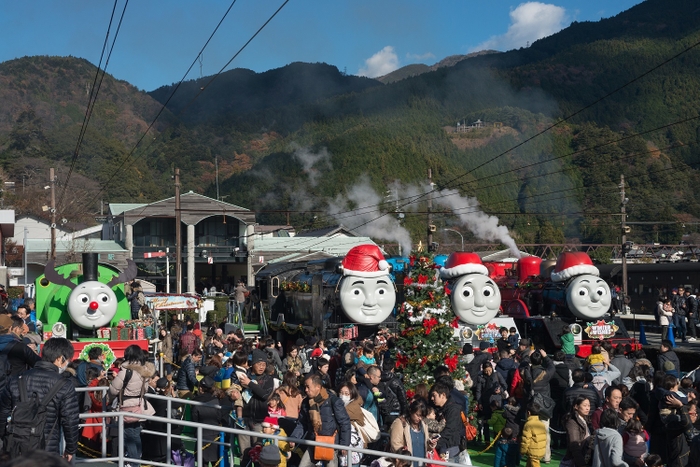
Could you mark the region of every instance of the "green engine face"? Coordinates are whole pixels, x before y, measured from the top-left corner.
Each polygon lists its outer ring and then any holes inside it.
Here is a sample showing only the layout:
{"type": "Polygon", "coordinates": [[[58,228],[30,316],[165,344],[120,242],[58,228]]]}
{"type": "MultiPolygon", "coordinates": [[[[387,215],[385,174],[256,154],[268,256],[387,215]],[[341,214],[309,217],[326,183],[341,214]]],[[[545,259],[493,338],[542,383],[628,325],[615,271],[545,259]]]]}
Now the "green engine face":
{"type": "MultiPolygon", "coordinates": [[[[68,337],[81,329],[91,331],[89,325],[90,321],[87,317],[91,304],[95,307],[100,304],[106,291],[112,299],[116,299],[116,312],[108,323],[104,320],[100,321],[97,327],[108,326],[114,326],[121,320],[129,320],[131,316],[129,304],[124,291],[124,285],[120,284],[93,297],[84,293],[78,285],[87,284],[83,282],[83,277],[80,273],[81,263],[71,263],[56,267],[56,272],[65,277],[70,277],[72,282],[76,284],[76,289],[53,283],[47,280],[43,274],[36,279],[36,307],[37,319],[41,320],[46,330],[50,330],[55,323],[62,322],[67,328],[68,337]],[[84,307],[78,306],[84,301],[84,307]],[[75,290],[74,297],[70,296],[75,290]]],[[[118,269],[108,265],[98,264],[98,286],[105,289],[107,281],[120,274],[118,269]]]]}

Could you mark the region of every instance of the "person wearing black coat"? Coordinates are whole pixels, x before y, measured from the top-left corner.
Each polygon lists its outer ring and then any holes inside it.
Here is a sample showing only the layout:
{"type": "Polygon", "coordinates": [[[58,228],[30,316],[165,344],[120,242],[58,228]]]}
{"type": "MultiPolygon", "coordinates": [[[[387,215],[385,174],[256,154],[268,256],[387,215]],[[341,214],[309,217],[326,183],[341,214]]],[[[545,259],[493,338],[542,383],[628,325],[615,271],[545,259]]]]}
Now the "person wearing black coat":
{"type": "Polygon", "coordinates": [[[510,354],[507,350],[499,351],[499,360],[496,365],[495,371],[499,373],[506,383],[512,382],[513,375],[518,369],[518,365],[513,358],[510,358],[510,354]]]}
{"type": "Polygon", "coordinates": [[[572,379],[574,383],[572,387],[568,388],[564,392],[562,403],[563,403],[562,409],[563,413],[569,413],[573,406],[574,401],[581,395],[586,397],[591,403],[591,410],[601,406],[602,402],[597,391],[594,387],[588,387],[585,382],[585,372],[581,369],[572,370],[572,379]]]}
{"type": "Polygon", "coordinates": [[[22,332],[23,322],[21,318],[17,317],[11,317],[7,315],[3,315],[0,324],[0,330],[5,332],[0,334],[0,352],[7,354],[7,359],[11,368],[10,375],[17,375],[32,367],[41,360],[40,356],[21,340],[20,336],[22,332]]]}
{"type": "MultiPolygon", "coordinates": [[[[350,446],[351,422],[343,401],[323,388],[318,374],[311,374],[305,380],[305,389],[307,396],[302,403],[297,425],[289,437],[303,439],[316,440],[316,435],[331,436],[335,433],[335,444],[350,446]]],[[[315,465],[313,447],[308,447],[301,459],[298,467],[311,467],[315,465]]],[[[338,463],[337,454],[332,460],[325,463],[326,467],[337,467],[338,463]]],[[[338,455],[343,456],[347,455],[347,451],[341,450],[338,455]]],[[[290,447],[294,448],[294,443],[290,443],[290,447]]]]}
{"type": "Polygon", "coordinates": [[[465,365],[465,369],[473,381],[481,371],[484,363],[492,361],[492,355],[488,352],[489,344],[490,343],[481,341],[479,349],[475,349],[474,356],[473,360],[469,363],[465,365]]]}
{"type": "MultiPolygon", "coordinates": [[[[247,426],[250,431],[258,432],[262,433],[262,422],[268,415],[268,407],[267,403],[268,399],[274,390],[274,382],[272,377],[266,374],[267,362],[267,354],[263,350],[255,349],[252,353],[251,365],[247,375],[242,375],[239,379],[240,385],[251,393],[251,397],[244,406],[242,414],[247,426]]],[[[242,453],[257,441],[257,437],[254,438],[246,435],[239,435],[239,445],[242,453]]]]}
{"type": "Polygon", "coordinates": [[[197,349],[184,359],[178,372],[176,387],[180,398],[188,398],[191,394],[197,384],[197,381],[195,365],[201,362],[202,358],[202,354],[201,350],[197,349]]]}
{"type": "Polygon", "coordinates": [[[442,455],[448,453],[450,461],[454,462],[459,452],[460,442],[465,433],[464,425],[461,416],[462,409],[458,404],[454,402],[450,396],[450,387],[442,382],[437,382],[431,388],[429,392],[431,401],[437,409],[439,415],[445,422],[445,426],[440,433],[440,437],[436,446],[437,452],[442,455]]]}
{"type": "MultiPolygon", "coordinates": [[[[202,423],[216,427],[221,427],[225,421],[225,414],[220,405],[220,400],[214,393],[215,380],[208,375],[199,382],[199,394],[192,400],[205,405],[193,405],[191,409],[191,414],[192,422],[202,423]]],[[[222,442],[225,440],[218,439],[220,435],[220,431],[216,429],[210,430],[202,430],[202,459],[205,466],[209,463],[215,464],[219,459],[219,445],[213,443],[213,441],[222,442]]]]}
{"type": "MultiPolygon", "coordinates": [[[[60,447],[61,433],[64,438],[64,448],[63,457],[70,462],[77,451],[79,436],[79,417],[80,413],[75,388],[70,381],[64,379],[61,374],[74,356],[74,347],[66,338],[50,338],[44,345],[41,361],[36,363],[33,369],[27,371],[21,376],[27,383],[27,390],[29,394],[36,393],[41,401],[56,384],[62,384],[56,395],[48,404],[45,428],[45,451],[60,454],[60,447]],[[54,425],[62,427],[60,429],[53,429],[54,425]]],[[[0,397],[0,437],[6,437],[7,421],[13,410],[20,400],[19,376],[12,376],[0,397]]]]}
{"type": "MultiPolygon", "coordinates": [[[[167,438],[163,436],[141,433],[143,449],[142,454],[142,459],[157,462],[165,462],[167,454],[167,438]]],[[[152,394],[169,397],[177,397],[172,392],[172,387],[166,378],[161,378],[156,380],[155,384],[149,384],[147,394],[152,394]]],[[[161,417],[167,417],[167,401],[154,398],[148,398],[148,399],[155,411],[154,416],[161,417]]],[[[163,433],[167,432],[166,422],[146,421],[144,425],[145,430],[153,431],[163,433]]],[[[171,404],[171,411],[170,418],[181,420],[184,414],[184,404],[173,402],[171,404]]],[[[171,437],[171,446],[172,450],[180,450],[182,447],[182,440],[177,437],[171,437]]],[[[180,435],[184,426],[176,424],[171,424],[171,433],[174,435],[180,435]]]]}

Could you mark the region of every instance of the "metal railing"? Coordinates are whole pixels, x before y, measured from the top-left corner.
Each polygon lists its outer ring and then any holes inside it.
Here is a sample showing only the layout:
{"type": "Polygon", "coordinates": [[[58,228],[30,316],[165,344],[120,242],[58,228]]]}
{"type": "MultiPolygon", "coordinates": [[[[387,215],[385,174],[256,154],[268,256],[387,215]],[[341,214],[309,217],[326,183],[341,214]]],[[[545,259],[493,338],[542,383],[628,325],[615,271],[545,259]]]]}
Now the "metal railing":
{"type": "MultiPolygon", "coordinates": [[[[442,465],[453,467],[463,467],[463,465],[455,462],[429,459],[397,454],[369,449],[326,443],[271,434],[265,434],[248,430],[210,425],[202,423],[170,418],[172,404],[205,405],[209,407],[222,408],[219,406],[182,399],[149,394],[145,397],[167,401],[167,417],[150,416],[128,412],[114,412],[86,413],[80,415],[81,420],[89,418],[101,418],[103,445],[102,458],[76,458],[74,462],[86,464],[109,461],[117,463],[119,467],[123,467],[127,463],[146,463],[151,466],[168,467],[172,465],[171,450],[173,437],[196,441],[196,457],[197,467],[203,467],[203,443],[221,445],[231,448],[231,443],[203,439],[203,431],[216,431],[228,434],[240,435],[284,441],[304,446],[315,446],[331,448],[338,452],[346,451],[347,465],[352,466],[352,454],[355,452],[370,456],[385,457],[426,464],[442,465]],[[143,429],[142,433],[162,436],[166,436],[166,462],[148,461],[126,457],[124,447],[124,417],[137,418],[146,421],[165,423],[167,427],[164,433],[143,429]],[[106,431],[105,427],[117,428],[118,451],[117,456],[108,457],[106,451],[106,431]],[[197,438],[172,434],[172,425],[194,428],[197,438]],[[109,423],[104,422],[108,418],[113,420],[109,423]]],[[[79,389],[92,391],[109,389],[105,387],[79,389]]],[[[81,424],[81,427],[89,425],[81,424]]]]}

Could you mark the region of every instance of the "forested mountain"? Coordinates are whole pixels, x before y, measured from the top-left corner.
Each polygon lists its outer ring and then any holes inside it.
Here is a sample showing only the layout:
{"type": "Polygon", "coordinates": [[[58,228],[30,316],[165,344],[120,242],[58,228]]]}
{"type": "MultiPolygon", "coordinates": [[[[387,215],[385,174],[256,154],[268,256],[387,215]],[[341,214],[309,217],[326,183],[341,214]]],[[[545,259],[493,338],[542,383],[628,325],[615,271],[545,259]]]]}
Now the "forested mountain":
{"type": "MultiPolygon", "coordinates": [[[[425,183],[428,167],[438,188],[453,188],[478,199],[485,211],[495,213],[520,241],[552,241],[567,236],[595,242],[619,241],[619,178],[626,175],[630,219],[649,222],[684,221],[690,226],[700,215],[699,168],[700,46],[700,6],[692,0],[647,0],[634,8],[601,22],[577,23],[524,49],[451,60],[447,66],[401,70],[383,82],[346,75],[331,65],[294,63],[262,74],[240,69],[228,71],[210,83],[210,77],[183,83],[163,115],[135,151],[134,146],[174,88],[168,85],[146,94],[107,75],[75,170],[103,187],[99,197],[111,201],[158,199],[171,193],[170,169],[177,165],[185,175],[184,187],[214,195],[214,158],[218,159],[221,194],[230,202],[262,211],[293,210],[292,221],[299,229],[338,221],[326,214],[330,205],[363,180],[383,197],[395,179],[407,184],[425,183]],[[467,127],[478,120],[484,125],[459,132],[467,127]]],[[[34,57],[0,63],[0,157],[6,177],[18,181],[32,173],[24,161],[37,161],[35,166],[70,164],[95,70],[91,64],[76,58],[34,57]]],[[[677,242],[684,231],[681,224],[651,224],[634,229],[632,240],[677,242]]],[[[425,215],[408,213],[404,224],[416,235],[424,231],[425,215]]],[[[443,213],[434,220],[442,227],[456,224],[454,215],[443,213]]],[[[260,221],[282,222],[285,214],[261,213],[260,221]]]]}

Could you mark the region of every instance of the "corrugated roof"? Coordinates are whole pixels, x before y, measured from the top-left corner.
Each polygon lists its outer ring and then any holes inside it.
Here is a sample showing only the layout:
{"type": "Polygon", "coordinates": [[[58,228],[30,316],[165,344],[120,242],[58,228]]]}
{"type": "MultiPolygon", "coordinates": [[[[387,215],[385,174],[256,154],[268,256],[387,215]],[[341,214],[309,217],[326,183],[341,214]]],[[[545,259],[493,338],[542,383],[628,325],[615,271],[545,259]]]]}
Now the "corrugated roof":
{"type": "MultiPolygon", "coordinates": [[[[509,249],[498,251],[489,251],[475,252],[484,262],[517,262],[519,258],[514,255],[509,249]]],[[[527,257],[532,255],[528,253],[523,251],[519,251],[521,257],[527,257]]]]}
{"type": "MultiPolygon", "coordinates": [[[[78,238],[74,240],[68,238],[64,239],[57,239],[56,244],[56,252],[63,252],[74,251],[79,252],[123,252],[127,251],[118,243],[110,240],[99,240],[78,238]]],[[[27,252],[45,252],[50,250],[51,244],[50,239],[27,239],[27,252]]]]}

